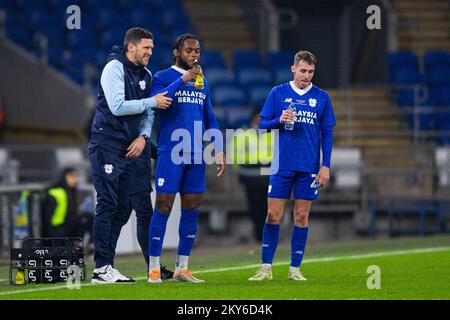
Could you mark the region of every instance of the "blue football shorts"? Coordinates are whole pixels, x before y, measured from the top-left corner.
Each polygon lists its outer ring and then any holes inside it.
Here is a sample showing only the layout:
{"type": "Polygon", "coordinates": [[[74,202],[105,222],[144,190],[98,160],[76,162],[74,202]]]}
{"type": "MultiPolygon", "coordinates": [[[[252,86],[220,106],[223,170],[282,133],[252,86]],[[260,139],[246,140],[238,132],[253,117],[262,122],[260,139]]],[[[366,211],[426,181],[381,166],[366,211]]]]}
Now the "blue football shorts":
{"type": "Polygon", "coordinates": [[[271,176],[270,178],[268,190],[268,197],[270,198],[291,199],[292,190],[293,188],[294,197],[295,199],[310,200],[316,200],[318,197],[318,183],[316,180],[316,174],[298,171],[280,170],[276,174],[271,176]]]}
{"type": "Polygon", "coordinates": [[[206,184],[205,169],[205,164],[203,160],[201,160],[201,154],[196,158],[202,162],[198,164],[194,163],[194,156],[190,155],[190,163],[175,164],[171,156],[171,152],[159,152],[156,167],[156,178],[155,185],[157,194],[175,194],[179,192],[182,194],[195,194],[204,193],[206,184]]]}

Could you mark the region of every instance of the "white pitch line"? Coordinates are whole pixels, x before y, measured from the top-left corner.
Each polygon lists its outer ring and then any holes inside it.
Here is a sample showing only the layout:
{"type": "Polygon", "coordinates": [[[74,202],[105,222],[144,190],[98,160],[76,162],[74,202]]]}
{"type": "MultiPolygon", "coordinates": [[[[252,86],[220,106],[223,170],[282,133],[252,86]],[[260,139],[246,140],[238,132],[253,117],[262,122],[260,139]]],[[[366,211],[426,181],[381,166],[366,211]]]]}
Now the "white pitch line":
{"type": "MultiPolygon", "coordinates": [[[[426,253],[446,251],[450,251],[450,247],[436,247],[432,248],[415,249],[405,250],[399,250],[395,251],[379,252],[364,254],[344,256],[327,257],[303,260],[302,264],[309,263],[329,262],[347,260],[356,260],[379,257],[403,255],[408,254],[426,253]]],[[[192,271],[194,273],[198,274],[203,273],[212,273],[225,272],[229,271],[251,269],[260,267],[260,264],[251,264],[253,265],[248,265],[232,267],[203,270],[192,271]]],[[[67,285],[59,285],[50,287],[20,290],[5,292],[0,292],[0,296],[7,295],[12,295],[16,294],[37,292],[54,290],[67,289],[67,285]]],[[[273,263],[274,266],[286,265],[290,264],[290,260],[281,262],[273,263]]],[[[97,286],[103,284],[97,284],[87,283],[80,286],[84,287],[97,286]]],[[[138,277],[134,280],[146,280],[148,277],[138,277]]],[[[127,285],[126,283],[121,285],[127,285]]]]}

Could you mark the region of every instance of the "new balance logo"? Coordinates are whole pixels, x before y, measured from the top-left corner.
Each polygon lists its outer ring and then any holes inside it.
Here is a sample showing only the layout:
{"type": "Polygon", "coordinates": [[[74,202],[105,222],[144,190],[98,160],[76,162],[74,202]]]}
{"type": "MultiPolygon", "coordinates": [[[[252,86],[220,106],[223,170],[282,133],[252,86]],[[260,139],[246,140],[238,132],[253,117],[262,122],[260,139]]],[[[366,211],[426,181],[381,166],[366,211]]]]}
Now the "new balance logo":
{"type": "Polygon", "coordinates": [[[195,239],[196,236],[194,235],[187,235],[186,238],[190,238],[195,239]]]}
{"type": "Polygon", "coordinates": [[[267,244],[263,244],[262,246],[263,248],[267,248],[270,246],[267,244]]]}
{"type": "Polygon", "coordinates": [[[303,253],[303,251],[296,251],[295,254],[297,254],[302,255],[303,253]]]}
{"type": "Polygon", "coordinates": [[[156,240],[159,241],[162,239],[159,237],[153,237],[152,240],[156,240]]]}

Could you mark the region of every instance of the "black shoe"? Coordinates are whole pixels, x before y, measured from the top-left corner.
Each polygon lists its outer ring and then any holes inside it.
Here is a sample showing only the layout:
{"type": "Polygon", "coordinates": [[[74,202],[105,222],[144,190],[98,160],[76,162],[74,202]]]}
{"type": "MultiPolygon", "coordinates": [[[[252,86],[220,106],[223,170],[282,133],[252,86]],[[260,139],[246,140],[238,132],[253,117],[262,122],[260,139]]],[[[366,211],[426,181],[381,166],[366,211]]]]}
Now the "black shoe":
{"type": "Polygon", "coordinates": [[[161,276],[161,280],[167,280],[172,279],[174,272],[171,271],[166,268],[166,266],[162,265],[160,267],[161,276]]]}

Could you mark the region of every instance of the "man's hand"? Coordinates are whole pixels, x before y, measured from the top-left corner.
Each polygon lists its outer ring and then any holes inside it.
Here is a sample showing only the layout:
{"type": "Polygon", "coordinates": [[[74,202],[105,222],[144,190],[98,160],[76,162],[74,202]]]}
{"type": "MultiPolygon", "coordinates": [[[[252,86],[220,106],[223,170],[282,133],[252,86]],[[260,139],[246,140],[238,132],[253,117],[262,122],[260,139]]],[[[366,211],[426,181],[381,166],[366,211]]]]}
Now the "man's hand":
{"type": "Polygon", "coordinates": [[[144,137],[142,136],[140,136],[134,140],[126,150],[129,152],[126,155],[127,158],[137,158],[141,155],[144,148],[146,144],[146,141],[144,137]]]}
{"type": "Polygon", "coordinates": [[[220,177],[224,175],[225,171],[226,164],[225,163],[225,154],[222,152],[221,152],[216,155],[217,165],[217,170],[218,172],[217,177],[220,177]]]}
{"type": "Polygon", "coordinates": [[[169,107],[170,106],[172,102],[172,98],[166,97],[166,96],[168,92],[166,91],[165,91],[154,96],[155,99],[157,104],[157,108],[160,109],[165,109],[169,107]]]}
{"type": "Polygon", "coordinates": [[[328,184],[330,177],[330,170],[328,167],[324,166],[322,166],[317,175],[316,180],[317,181],[319,185],[318,186],[319,188],[326,187],[328,184]]]}
{"type": "Polygon", "coordinates": [[[184,83],[186,83],[190,81],[195,79],[198,75],[202,75],[202,73],[200,69],[198,68],[194,68],[187,70],[187,73],[182,76],[182,79],[184,83]]]}
{"type": "Polygon", "coordinates": [[[294,120],[294,113],[290,110],[283,110],[283,112],[279,119],[280,123],[286,123],[288,121],[293,122],[294,120]]]}

